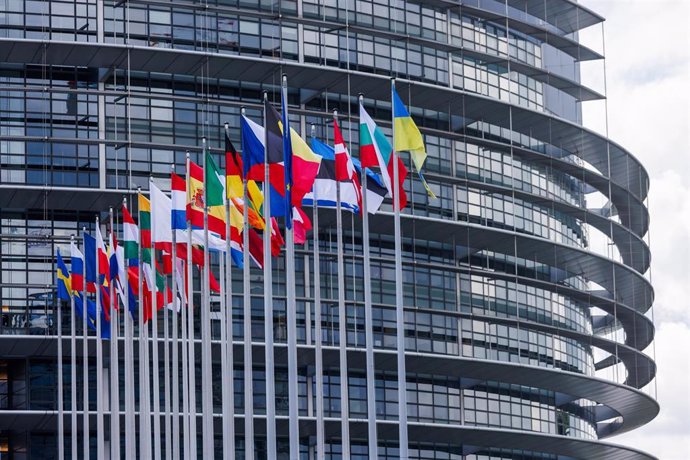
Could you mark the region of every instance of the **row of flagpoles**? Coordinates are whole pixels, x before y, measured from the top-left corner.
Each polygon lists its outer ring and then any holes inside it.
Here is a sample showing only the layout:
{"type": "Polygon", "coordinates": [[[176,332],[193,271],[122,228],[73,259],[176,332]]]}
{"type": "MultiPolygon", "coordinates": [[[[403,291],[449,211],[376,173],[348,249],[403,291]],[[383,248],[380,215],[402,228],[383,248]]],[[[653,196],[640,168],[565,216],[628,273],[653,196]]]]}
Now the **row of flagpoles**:
{"type": "MultiPolygon", "coordinates": [[[[58,298],[70,302],[71,314],[71,458],[78,456],[75,317],[83,319],[83,382],[82,457],[89,459],[89,329],[96,330],[96,457],[120,458],[120,405],[124,404],[125,458],[161,458],[165,442],[165,459],[189,459],[197,457],[197,396],[201,404],[202,458],[214,458],[213,378],[211,344],[211,292],[220,293],[220,340],[223,459],[235,458],[235,440],[232,307],[232,266],[242,270],[244,326],[244,451],[253,457],[254,443],[250,262],[264,270],[265,363],[274,363],[272,258],[285,251],[286,268],[289,446],[289,458],[299,458],[298,388],[294,244],[305,244],[307,231],[313,229],[316,374],[317,458],[324,458],[325,446],[319,250],[318,208],[336,208],[339,341],[339,361],[342,401],[348,401],[347,335],[342,224],[342,209],[361,214],[363,223],[364,280],[370,279],[368,213],[377,213],[386,195],[393,196],[395,249],[398,394],[400,408],[406,407],[400,213],[407,203],[402,185],[408,172],[395,151],[409,151],[426,190],[433,196],[421,173],[426,156],[423,138],[396,91],[394,79],[391,86],[393,144],[365,111],[360,95],[360,161],[351,157],[339,128],[337,111],[333,115],[333,148],[313,137],[310,146],[290,127],[287,100],[287,79],[283,77],[280,115],[264,96],[263,127],[241,113],[242,154],[237,152],[230,140],[226,123],[226,171],[219,169],[203,140],[201,166],[186,158],[186,179],[172,171],[170,197],[150,179],[148,199],[140,190],[137,196],[137,224],[123,199],[121,240],[117,238],[115,216],[111,208],[107,246],[97,218],[94,237],[84,231],[79,245],[71,238],[71,271],[57,251],[58,298]],[[124,400],[119,387],[119,321],[124,321],[124,400]],[[195,317],[200,319],[201,378],[196,377],[195,317]],[[139,408],[135,403],[134,332],[138,333],[139,408]],[[103,340],[109,340],[109,392],[105,390],[103,340]],[[200,271],[200,301],[196,306],[193,291],[194,266],[200,271]],[[163,411],[160,406],[160,364],[164,366],[163,411]],[[211,254],[218,255],[219,279],[211,271],[211,254]],[[159,314],[163,315],[163,360],[160,356],[159,314]],[[105,415],[109,415],[109,449],[106,453],[105,415]],[[313,207],[313,225],[304,208],[313,207]],[[283,222],[284,240],[277,218],[283,222]]],[[[377,458],[371,292],[369,283],[365,283],[367,401],[369,458],[377,458]]],[[[266,365],[266,429],[268,458],[277,458],[274,365],[266,365]]],[[[62,339],[58,341],[58,458],[64,459],[64,418],[62,378],[62,339]]],[[[407,458],[407,411],[400,410],[400,458],[407,458]]],[[[349,423],[341,423],[343,458],[349,458],[349,423]]],[[[349,420],[348,403],[342,403],[341,420],[349,420]]],[[[59,318],[58,335],[63,337],[59,318]]]]}

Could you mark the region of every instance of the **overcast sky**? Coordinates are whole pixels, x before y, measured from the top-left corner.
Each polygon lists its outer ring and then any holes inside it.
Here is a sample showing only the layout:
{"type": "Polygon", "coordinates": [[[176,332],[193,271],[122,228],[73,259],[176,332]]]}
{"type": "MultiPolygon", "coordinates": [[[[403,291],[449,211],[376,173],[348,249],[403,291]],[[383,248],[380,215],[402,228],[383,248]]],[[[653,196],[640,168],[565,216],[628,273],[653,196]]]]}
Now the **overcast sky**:
{"type": "MultiPolygon", "coordinates": [[[[654,317],[657,330],[656,349],[658,400],[661,406],[660,415],[644,428],[613,438],[609,441],[639,448],[664,460],[690,460],[690,243],[690,39],[690,0],[580,0],[582,4],[603,15],[606,19],[604,26],[608,99],[609,136],[638,157],[651,175],[651,189],[648,201],[651,217],[652,278],[656,294],[654,317]]],[[[604,133],[603,103],[585,103],[584,124],[604,133]]],[[[597,88],[603,88],[602,63],[583,66],[583,81],[591,82],[597,88]]],[[[602,51],[601,27],[597,26],[583,34],[583,40],[602,51]]]]}

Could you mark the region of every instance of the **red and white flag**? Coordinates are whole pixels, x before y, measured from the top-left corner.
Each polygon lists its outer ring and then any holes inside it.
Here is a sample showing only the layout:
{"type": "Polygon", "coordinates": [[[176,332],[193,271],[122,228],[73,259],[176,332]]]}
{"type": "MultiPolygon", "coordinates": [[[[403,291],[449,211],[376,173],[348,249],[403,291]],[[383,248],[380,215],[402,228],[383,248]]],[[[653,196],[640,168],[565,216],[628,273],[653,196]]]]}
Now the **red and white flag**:
{"type": "Polygon", "coordinates": [[[338,125],[337,120],[334,119],[334,144],[335,158],[336,180],[340,182],[351,182],[354,187],[358,205],[360,210],[360,215],[362,212],[362,191],[354,164],[350,156],[338,125]]]}

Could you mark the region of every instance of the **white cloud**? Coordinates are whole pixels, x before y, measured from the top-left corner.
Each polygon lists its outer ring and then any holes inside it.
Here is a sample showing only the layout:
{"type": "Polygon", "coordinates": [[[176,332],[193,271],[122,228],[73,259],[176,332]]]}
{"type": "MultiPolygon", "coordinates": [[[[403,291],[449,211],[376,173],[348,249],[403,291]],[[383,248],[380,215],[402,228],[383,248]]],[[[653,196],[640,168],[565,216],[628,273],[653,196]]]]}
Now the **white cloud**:
{"type": "MultiPolygon", "coordinates": [[[[652,278],[656,293],[654,314],[657,327],[656,346],[658,399],[661,406],[660,415],[647,426],[613,439],[613,442],[638,448],[665,460],[690,459],[690,429],[687,422],[690,405],[690,115],[690,2],[683,0],[587,0],[582,3],[605,17],[605,37],[608,103],[609,137],[631,151],[649,171],[651,182],[649,204],[651,219],[652,278]]],[[[601,132],[605,130],[604,103],[586,103],[583,109],[585,124],[601,132]]],[[[584,81],[603,87],[603,66],[599,63],[583,64],[584,81]]],[[[593,27],[581,34],[586,43],[601,43],[601,28],[593,27]]]]}
{"type": "Polygon", "coordinates": [[[658,331],[656,339],[656,356],[658,367],[658,400],[661,408],[660,413],[654,421],[646,426],[612,439],[611,442],[634,447],[653,454],[663,460],[687,460],[690,456],[690,433],[687,422],[687,415],[690,411],[690,387],[687,383],[687,377],[690,372],[690,350],[687,346],[679,348],[679,343],[690,344],[690,329],[687,325],[675,323],[663,323],[658,331]]]}

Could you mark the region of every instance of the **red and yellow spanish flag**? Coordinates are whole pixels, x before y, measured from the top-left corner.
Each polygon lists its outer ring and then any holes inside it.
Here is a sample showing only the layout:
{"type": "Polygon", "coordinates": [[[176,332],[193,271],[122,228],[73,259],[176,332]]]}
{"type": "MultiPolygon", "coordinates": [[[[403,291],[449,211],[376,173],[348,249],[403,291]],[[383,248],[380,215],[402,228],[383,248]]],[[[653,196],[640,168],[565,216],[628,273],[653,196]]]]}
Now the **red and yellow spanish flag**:
{"type": "MultiPolygon", "coordinates": [[[[190,161],[189,164],[187,191],[187,217],[194,228],[204,228],[204,209],[206,205],[205,200],[206,198],[204,188],[204,173],[202,168],[195,163],[190,161]]],[[[208,205],[208,227],[210,231],[224,238],[226,233],[225,214],[224,206],[212,205],[208,205]]]]}

